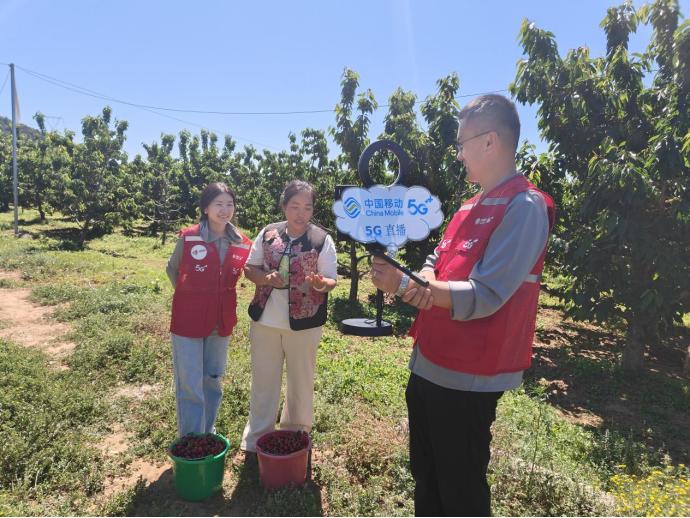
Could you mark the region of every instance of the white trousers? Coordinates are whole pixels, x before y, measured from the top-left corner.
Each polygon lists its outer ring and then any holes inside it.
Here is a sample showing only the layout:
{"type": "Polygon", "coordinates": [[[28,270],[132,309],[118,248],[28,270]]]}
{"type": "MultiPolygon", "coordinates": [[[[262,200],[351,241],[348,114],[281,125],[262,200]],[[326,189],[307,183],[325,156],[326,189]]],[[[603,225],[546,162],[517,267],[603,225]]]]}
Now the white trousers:
{"type": "Polygon", "coordinates": [[[313,395],[316,354],[322,333],[322,327],[298,331],[265,326],[257,322],[250,322],[250,333],[252,376],[249,420],[244,431],[240,449],[247,451],[255,451],[256,440],[262,435],[275,429],[281,393],[283,365],[285,361],[287,374],[286,396],[280,419],[280,429],[310,431],[313,423],[313,395]]]}

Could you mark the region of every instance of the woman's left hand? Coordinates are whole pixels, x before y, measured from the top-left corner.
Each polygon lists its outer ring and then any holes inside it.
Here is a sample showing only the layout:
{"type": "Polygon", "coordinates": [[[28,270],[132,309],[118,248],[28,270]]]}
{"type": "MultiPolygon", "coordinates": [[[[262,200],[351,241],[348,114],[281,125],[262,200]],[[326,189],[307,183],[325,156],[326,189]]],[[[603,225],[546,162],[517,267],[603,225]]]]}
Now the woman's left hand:
{"type": "Polygon", "coordinates": [[[313,288],[317,290],[323,290],[328,285],[325,279],[322,274],[317,273],[313,273],[305,276],[306,282],[313,288]]]}

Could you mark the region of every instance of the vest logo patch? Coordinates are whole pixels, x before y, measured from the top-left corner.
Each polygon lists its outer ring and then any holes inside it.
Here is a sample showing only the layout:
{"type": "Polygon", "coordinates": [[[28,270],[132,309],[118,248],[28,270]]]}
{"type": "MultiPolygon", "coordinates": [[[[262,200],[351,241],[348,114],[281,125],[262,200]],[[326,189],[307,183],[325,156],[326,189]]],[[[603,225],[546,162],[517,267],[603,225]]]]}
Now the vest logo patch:
{"type": "Polygon", "coordinates": [[[197,265],[199,264],[195,265],[195,271],[199,272],[203,272],[207,269],[208,265],[197,265]]]}
{"type": "Polygon", "coordinates": [[[450,244],[451,240],[452,239],[446,239],[442,240],[439,246],[440,249],[445,249],[450,244]]]}
{"type": "Polygon", "coordinates": [[[196,245],[191,248],[191,256],[196,260],[200,260],[204,259],[207,255],[207,249],[204,245],[198,244],[200,245],[196,245]]]}
{"type": "Polygon", "coordinates": [[[494,216],[488,216],[490,217],[480,218],[476,218],[475,223],[477,225],[481,225],[490,223],[494,218],[494,216]]]}
{"type": "Polygon", "coordinates": [[[480,240],[477,238],[473,239],[468,240],[462,244],[462,248],[466,250],[469,250],[480,240]]]}
{"type": "Polygon", "coordinates": [[[236,260],[241,260],[244,258],[241,256],[236,254],[232,254],[232,258],[236,260]]]}

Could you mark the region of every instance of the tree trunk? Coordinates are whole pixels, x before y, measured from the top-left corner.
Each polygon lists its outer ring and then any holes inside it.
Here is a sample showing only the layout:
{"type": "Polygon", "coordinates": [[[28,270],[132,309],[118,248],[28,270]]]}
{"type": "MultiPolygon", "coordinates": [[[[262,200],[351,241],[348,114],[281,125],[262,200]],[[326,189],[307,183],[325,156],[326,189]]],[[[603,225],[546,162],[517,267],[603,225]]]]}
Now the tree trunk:
{"type": "Polygon", "coordinates": [[[350,267],[351,281],[349,297],[349,302],[355,302],[358,297],[358,283],[359,279],[358,270],[358,263],[356,247],[356,243],[352,240],[350,243],[350,267]]]}
{"type": "Polygon", "coordinates": [[[46,218],[46,215],[41,201],[38,202],[38,208],[41,222],[45,222],[46,218]]]}
{"type": "Polygon", "coordinates": [[[84,248],[84,244],[86,240],[89,230],[90,225],[90,221],[86,220],[83,225],[79,236],[78,249],[81,250],[84,248]]]}
{"type": "Polygon", "coordinates": [[[628,328],[625,347],[623,351],[622,362],[622,366],[625,371],[633,373],[641,371],[644,363],[644,352],[645,348],[643,327],[635,317],[633,317],[634,320],[628,324],[628,328]]]}
{"type": "Polygon", "coordinates": [[[151,236],[157,236],[159,232],[160,224],[159,226],[159,221],[158,219],[154,219],[151,223],[148,228],[148,231],[151,236]]]}

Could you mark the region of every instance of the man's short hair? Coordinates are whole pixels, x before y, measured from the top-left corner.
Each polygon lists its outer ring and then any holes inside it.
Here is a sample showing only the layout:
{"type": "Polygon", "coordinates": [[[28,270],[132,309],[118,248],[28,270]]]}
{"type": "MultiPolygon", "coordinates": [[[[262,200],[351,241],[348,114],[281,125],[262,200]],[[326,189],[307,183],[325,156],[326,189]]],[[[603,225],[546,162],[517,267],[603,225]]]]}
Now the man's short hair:
{"type": "Polygon", "coordinates": [[[520,123],[517,111],[514,103],[509,99],[501,95],[495,94],[485,94],[474,99],[464,106],[457,116],[460,122],[480,121],[486,130],[494,130],[498,132],[500,136],[505,136],[504,142],[512,145],[516,150],[518,145],[520,134],[520,123]]]}

